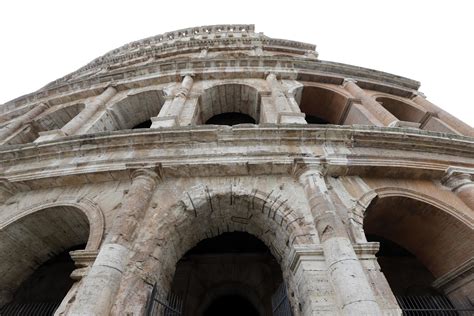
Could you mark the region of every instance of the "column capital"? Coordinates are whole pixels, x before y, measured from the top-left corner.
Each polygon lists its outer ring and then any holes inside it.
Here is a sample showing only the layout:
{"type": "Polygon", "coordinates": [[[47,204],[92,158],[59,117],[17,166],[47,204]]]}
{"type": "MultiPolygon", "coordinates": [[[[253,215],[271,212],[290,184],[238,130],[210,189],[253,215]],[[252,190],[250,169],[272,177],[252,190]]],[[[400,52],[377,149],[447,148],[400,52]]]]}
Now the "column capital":
{"type": "Polygon", "coordinates": [[[301,157],[299,158],[295,158],[293,162],[292,174],[294,178],[301,182],[302,178],[303,178],[309,174],[317,174],[324,177],[325,170],[324,159],[319,157],[301,157]]]}
{"type": "Polygon", "coordinates": [[[445,186],[449,188],[454,192],[458,191],[462,187],[466,185],[473,184],[474,186],[474,170],[472,169],[457,167],[449,167],[446,171],[446,175],[441,179],[441,183],[445,186]]]}
{"type": "Polygon", "coordinates": [[[358,81],[356,79],[350,78],[344,78],[342,85],[343,86],[344,86],[349,83],[352,83],[357,84],[358,81]]]}
{"type": "Polygon", "coordinates": [[[278,79],[277,77],[277,73],[273,71],[267,71],[269,72],[265,72],[265,77],[268,81],[269,79],[273,80],[277,80],[278,79]]]}
{"type": "Polygon", "coordinates": [[[135,180],[140,178],[148,180],[148,181],[152,181],[155,185],[163,179],[162,170],[161,164],[157,165],[134,164],[132,165],[127,165],[127,168],[130,168],[131,173],[130,174],[132,181],[136,181],[135,180]]]}

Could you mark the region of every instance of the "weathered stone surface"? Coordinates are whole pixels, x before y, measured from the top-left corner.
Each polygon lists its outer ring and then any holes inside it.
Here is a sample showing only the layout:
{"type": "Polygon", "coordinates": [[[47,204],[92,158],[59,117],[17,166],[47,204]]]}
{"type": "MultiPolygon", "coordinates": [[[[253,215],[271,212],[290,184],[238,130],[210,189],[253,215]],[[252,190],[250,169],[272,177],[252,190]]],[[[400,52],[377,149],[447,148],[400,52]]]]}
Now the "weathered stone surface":
{"type": "Polygon", "coordinates": [[[58,298],[57,315],[143,315],[154,285],[167,293],[175,288],[184,293],[189,280],[191,291],[187,305],[201,312],[215,299],[233,289],[251,302],[262,315],[271,315],[269,292],[283,279],[293,315],[396,315],[401,312],[394,295],[406,295],[410,286],[428,295],[445,293],[457,308],[472,305],[472,259],[474,255],[474,130],[426,100],[418,90],[418,81],[368,69],[318,60],[314,45],[271,38],[255,32],[253,25],[218,25],[183,29],[130,43],[101,56],[87,65],[33,93],[0,105],[0,309],[22,303],[18,292],[33,273],[64,251],[70,251],[77,269],[70,271],[75,284],[58,298]],[[246,232],[263,241],[269,253],[254,255],[227,254],[196,258],[193,264],[180,260],[201,241],[232,232],[246,232]],[[231,115],[221,126],[205,123],[221,114],[231,115]],[[393,266],[401,268],[399,280],[393,280],[393,266]],[[394,261],[386,252],[398,250],[394,261]],[[239,121],[243,114],[254,123],[239,121]]]}

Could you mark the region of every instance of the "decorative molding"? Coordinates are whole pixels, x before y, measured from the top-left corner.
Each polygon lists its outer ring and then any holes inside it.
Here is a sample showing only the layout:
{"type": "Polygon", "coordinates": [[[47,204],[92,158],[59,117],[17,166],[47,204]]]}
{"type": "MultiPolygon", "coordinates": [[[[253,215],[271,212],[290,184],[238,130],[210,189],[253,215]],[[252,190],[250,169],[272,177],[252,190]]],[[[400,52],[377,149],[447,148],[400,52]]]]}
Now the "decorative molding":
{"type": "Polygon", "coordinates": [[[323,249],[321,245],[309,245],[301,247],[293,247],[293,248],[289,256],[289,261],[288,259],[290,271],[296,274],[296,272],[303,261],[315,261],[324,262],[325,260],[323,249]]]}

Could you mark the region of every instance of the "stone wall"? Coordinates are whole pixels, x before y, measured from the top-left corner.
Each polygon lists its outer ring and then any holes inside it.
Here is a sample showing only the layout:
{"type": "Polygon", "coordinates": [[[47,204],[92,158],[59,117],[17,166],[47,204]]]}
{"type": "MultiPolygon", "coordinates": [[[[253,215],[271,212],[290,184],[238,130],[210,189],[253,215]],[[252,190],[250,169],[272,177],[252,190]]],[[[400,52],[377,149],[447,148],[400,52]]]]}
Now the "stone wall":
{"type": "Polygon", "coordinates": [[[365,232],[379,234],[408,249],[434,277],[433,287],[461,306],[474,302],[471,291],[474,215],[474,130],[426,100],[417,89],[417,81],[359,67],[319,61],[313,45],[269,38],[254,31],[253,26],[227,25],[180,30],[125,45],[99,58],[75,72],[31,94],[0,105],[0,276],[0,306],[10,302],[17,289],[41,264],[72,247],[85,244],[85,248],[70,252],[77,268],[70,275],[75,282],[55,314],[60,315],[142,315],[154,284],[170,292],[178,260],[199,242],[228,232],[247,232],[264,242],[280,267],[294,315],[343,314],[400,314],[399,306],[377,260],[378,242],[367,242],[365,232]],[[215,115],[234,112],[249,115],[257,123],[229,126],[205,125],[206,121],[215,115]],[[139,124],[151,120],[150,129],[132,129],[139,124]],[[330,123],[323,125],[308,124],[311,118],[330,123]]]}

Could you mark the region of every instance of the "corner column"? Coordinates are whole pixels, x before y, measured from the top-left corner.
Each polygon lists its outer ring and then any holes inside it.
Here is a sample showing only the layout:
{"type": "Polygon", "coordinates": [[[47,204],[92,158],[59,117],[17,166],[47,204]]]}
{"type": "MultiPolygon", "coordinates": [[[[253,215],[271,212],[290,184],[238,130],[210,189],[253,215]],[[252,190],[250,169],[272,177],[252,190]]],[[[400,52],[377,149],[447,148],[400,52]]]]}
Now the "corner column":
{"type": "Polygon", "coordinates": [[[334,288],[339,307],[344,315],[380,315],[381,311],[377,303],[369,283],[352,245],[343,223],[337,212],[337,206],[332,200],[326,186],[324,177],[316,166],[303,166],[297,173],[298,179],[303,188],[309,203],[322,246],[327,267],[329,278],[334,288]]]}
{"type": "Polygon", "coordinates": [[[448,168],[446,176],[442,180],[442,184],[449,188],[470,208],[474,211],[474,170],[465,169],[461,168],[448,168]]]}
{"type": "Polygon", "coordinates": [[[19,129],[33,120],[39,115],[45,111],[49,106],[44,103],[40,103],[32,109],[23,115],[15,119],[10,123],[0,130],[0,143],[2,143],[15,133],[19,129]]]}
{"type": "Polygon", "coordinates": [[[108,315],[114,302],[115,297],[118,291],[123,273],[129,260],[131,244],[135,234],[135,230],[143,217],[147,209],[158,182],[159,177],[157,173],[148,169],[137,169],[132,174],[132,183],[128,193],[123,200],[122,207],[117,211],[111,227],[95,261],[83,284],[79,289],[74,302],[69,313],[71,315],[108,315]]]}
{"type": "Polygon", "coordinates": [[[278,81],[275,73],[271,73],[267,75],[266,80],[268,85],[271,90],[271,94],[277,116],[277,123],[288,124],[294,123],[297,124],[307,124],[304,118],[305,115],[299,111],[299,107],[294,107],[288,100],[282,90],[281,84],[278,81]]]}
{"type": "Polygon", "coordinates": [[[167,100],[163,106],[158,116],[152,118],[152,124],[150,128],[171,127],[180,125],[180,116],[185,104],[194,81],[191,74],[189,74],[184,76],[180,85],[173,99],[167,100]]]}
{"type": "Polygon", "coordinates": [[[353,79],[348,78],[343,81],[343,87],[356,98],[361,100],[363,106],[384,126],[394,126],[399,120],[379,103],[375,99],[370,96],[362,89],[357,85],[357,81],[353,79]]]}

